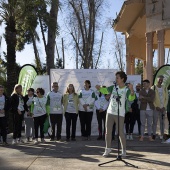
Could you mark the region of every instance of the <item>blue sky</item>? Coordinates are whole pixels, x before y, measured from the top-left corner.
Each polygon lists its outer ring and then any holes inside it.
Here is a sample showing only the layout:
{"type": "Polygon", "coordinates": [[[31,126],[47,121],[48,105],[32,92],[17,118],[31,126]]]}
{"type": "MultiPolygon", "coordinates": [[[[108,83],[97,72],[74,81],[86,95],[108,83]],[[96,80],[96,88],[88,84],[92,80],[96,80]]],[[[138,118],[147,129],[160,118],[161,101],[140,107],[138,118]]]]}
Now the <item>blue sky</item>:
{"type": "MultiPolygon", "coordinates": [[[[114,33],[112,28],[105,30],[104,31],[104,39],[105,47],[108,47],[106,48],[105,49],[106,53],[104,55],[106,56],[102,56],[106,59],[103,59],[104,63],[104,64],[101,65],[100,68],[108,68],[108,62],[110,62],[110,68],[114,68],[112,66],[113,62],[112,57],[113,59],[113,54],[110,53],[110,52],[112,48],[112,44],[114,40],[114,33]]],[[[30,64],[34,63],[34,53],[32,45],[26,45],[24,50],[21,52],[17,52],[16,55],[16,60],[21,66],[25,64],[30,64]]],[[[108,9],[105,9],[105,13],[104,16],[105,18],[109,17],[114,19],[116,17],[116,13],[120,13],[119,12],[124,1],[122,0],[107,0],[110,5],[109,5],[108,9]]],[[[75,62],[72,55],[70,50],[68,51],[67,49],[66,54],[67,56],[65,68],[70,69],[76,68],[75,67],[75,62]]],[[[42,43],[37,43],[38,48],[41,61],[45,62],[45,55],[44,48],[42,43]]],[[[3,37],[0,52],[2,56],[2,51],[6,51],[6,44],[4,39],[3,37]]],[[[4,27],[3,24],[0,28],[0,35],[1,37],[4,32],[4,27]]],[[[62,37],[57,38],[60,40],[61,38],[62,37]]],[[[60,18],[61,20],[63,19],[61,18],[60,18]]]]}

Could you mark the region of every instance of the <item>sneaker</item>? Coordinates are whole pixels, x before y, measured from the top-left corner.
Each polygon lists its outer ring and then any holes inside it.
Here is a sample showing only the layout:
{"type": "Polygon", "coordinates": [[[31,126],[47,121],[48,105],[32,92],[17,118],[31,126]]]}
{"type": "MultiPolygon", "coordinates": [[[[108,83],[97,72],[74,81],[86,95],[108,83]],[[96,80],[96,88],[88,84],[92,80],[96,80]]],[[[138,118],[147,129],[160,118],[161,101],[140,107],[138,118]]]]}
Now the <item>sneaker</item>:
{"type": "Polygon", "coordinates": [[[110,148],[106,148],[104,153],[103,156],[104,157],[110,156],[108,155],[111,153],[112,149],[110,148]]]}
{"type": "Polygon", "coordinates": [[[133,140],[133,136],[131,135],[129,135],[129,140],[133,140]]]}
{"type": "Polygon", "coordinates": [[[37,144],[38,143],[38,139],[35,139],[34,142],[34,144],[37,144]]]}
{"type": "Polygon", "coordinates": [[[15,138],[14,140],[13,138],[12,145],[15,145],[17,143],[15,138]]]}
{"type": "Polygon", "coordinates": [[[160,136],[160,140],[163,140],[163,136],[160,136]]]}
{"type": "Polygon", "coordinates": [[[154,141],[154,140],[150,135],[148,139],[150,140],[148,141],[154,141]]]}
{"type": "Polygon", "coordinates": [[[30,142],[30,140],[28,136],[25,141],[26,143],[29,142],[30,142]]]}
{"type": "Polygon", "coordinates": [[[17,141],[18,144],[21,144],[21,140],[19,138],[17,141]]]}
{"type": "Polygon", "coordinates": [[[25,143],[21,138],[18,138],[17,143],[20,144],[25,143]]]}
{"type": "Polygon", "coordinates": [[[130,135],[126,135],[126,140],[129,140],[130,139],[130,135]]]}
{"type": "Polygon", "coordinates": [[[45,138],[41,138],[41,143],[45,143],[47,142],[43,139],[45,138]]]}
{"type": "Polygon", "coordinates": [[[143,141],[143,136],[141,136],[139,140],[139,141],[143,141]]]}
{"type": "Polygon", "coordinates": [[[51,138],[50,141],[55,141],[54,138],[51,138]]]}

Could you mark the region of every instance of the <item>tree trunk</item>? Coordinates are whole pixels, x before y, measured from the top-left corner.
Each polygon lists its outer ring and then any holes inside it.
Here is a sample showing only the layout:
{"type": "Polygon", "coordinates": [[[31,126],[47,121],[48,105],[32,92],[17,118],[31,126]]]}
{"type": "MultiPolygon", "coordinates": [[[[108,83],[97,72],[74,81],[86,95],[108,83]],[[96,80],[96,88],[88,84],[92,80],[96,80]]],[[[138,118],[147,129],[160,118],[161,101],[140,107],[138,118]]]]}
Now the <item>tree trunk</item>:
{"type": "Polygon", "coordinates": [[[58,10],[59,4],[59,0],[52,0],[51,3],[50,16],[50,21],[48,27],[48,39],[46,52],[47,54],[47,60],[46,58],[47,66],[47,73],[49,76],[50,72],[50,69],[54,68],[54,56],[55,44],[56,34],[57,22],[58,10]]]}
{"type": "Polygon", "coordinates": [[[41,74],[42,70],[42,67],[41,62],[39,57],[39,53],[38,52],[35,38],[33,34],[32,35],[32,39],[34,52],[36,65],[38,74],[41,74]]]}
{"type": "Polygon", "coordinates": [[[43,41],[45,50],[46,54],[47,52],[47,47],[46,43],[45,34],[43,28],[42,22],[40,16],[39,18],[38,16],[40,25],[42,36],[43,41]]]}
{"type": "Polygon", "coordinates": [[[63,60],[62,58],[63,62],[63,70],[65,67],[65,58],[64,45],[64,41],[62,37],[62,48],[63,60]]]}
{"type": "Polygon", "coordinates": [[[16,45],[16,31],[15,27],[16,23],[15,22],[14,17],[11,16],[9,19],[8,23],[5,25],[7,25],[5,29],[5,38],[7,46],[7,95],[11,95],[12,92],[14,87],[17,82],[16,67],[16,49],[15,51],[16,45]]]}
{"type": "Polygon", "coordinates": [[[102,32],[102,35],[100,44],[98,57],[95,65],[95,69],[97,69],[98,63],[100,58],[102,46],[103,40],[103,36],[104,32],[102,32]]]}

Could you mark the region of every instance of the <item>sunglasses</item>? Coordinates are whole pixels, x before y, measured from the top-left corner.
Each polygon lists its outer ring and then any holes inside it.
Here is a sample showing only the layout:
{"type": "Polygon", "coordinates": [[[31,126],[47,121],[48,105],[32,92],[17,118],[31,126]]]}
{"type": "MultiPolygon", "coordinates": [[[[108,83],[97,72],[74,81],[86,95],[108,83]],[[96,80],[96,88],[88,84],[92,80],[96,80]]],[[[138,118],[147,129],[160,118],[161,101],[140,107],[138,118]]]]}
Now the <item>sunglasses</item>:
{"type": "Polygon", "coordinates": [[[36,93],[40,93],[38,90],[36,93]]]}

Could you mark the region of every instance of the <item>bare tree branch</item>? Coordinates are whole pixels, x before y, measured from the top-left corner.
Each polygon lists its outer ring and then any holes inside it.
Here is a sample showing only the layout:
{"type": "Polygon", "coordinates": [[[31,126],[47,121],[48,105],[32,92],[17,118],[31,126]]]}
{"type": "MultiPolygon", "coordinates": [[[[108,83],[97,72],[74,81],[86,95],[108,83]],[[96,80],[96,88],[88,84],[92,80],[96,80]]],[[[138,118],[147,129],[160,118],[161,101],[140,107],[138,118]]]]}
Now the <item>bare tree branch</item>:
{"type": "Polygon", "coordinates": [[[103,36],[104,32],[102,32],[101,43],[100,44],[98,57],[96,62],[95,69],[97,69],[97,67],[101,53],[102,46],[103,40],[103,36]]]}

